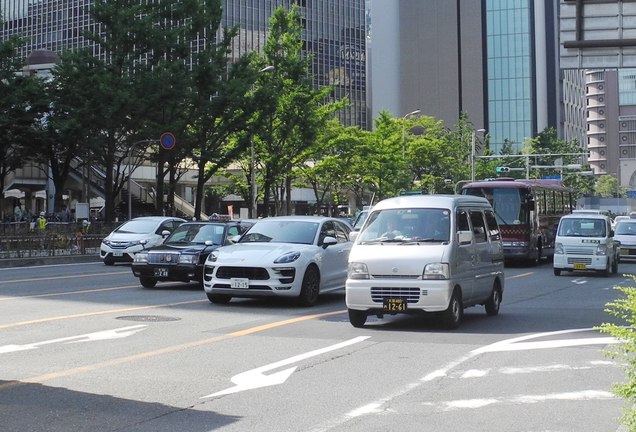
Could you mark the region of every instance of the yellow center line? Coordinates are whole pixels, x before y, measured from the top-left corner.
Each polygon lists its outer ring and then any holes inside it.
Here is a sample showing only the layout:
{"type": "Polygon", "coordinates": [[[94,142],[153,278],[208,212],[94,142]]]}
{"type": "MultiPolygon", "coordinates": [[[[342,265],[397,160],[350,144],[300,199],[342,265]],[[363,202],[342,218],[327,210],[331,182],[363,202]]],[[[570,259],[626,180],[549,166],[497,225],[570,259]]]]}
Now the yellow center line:
{"type": "Polygon", "coordinates": [[[103,276],[123,274],[132,274],[132,272],[122,271],[117,272],[97,273],[90,274],[74,275],[55,276],[32,278],[23,279],[7,280],[1,280],[0,284],[13,283],[30,282],[46,280],[56,280],[77,278],[81,278],[99,276],[103,276]]]}
{"type": "Polygon", "coordinates": [[[77,294],[95,293],[105,291],[119,290],[126,289],[135,288],[139,288],[139,285],[126,285],[128,286],[113,287],[85,290],[64,292],[41,294],[27,295],[23,296],[5,297],[0,297],[0,302],[4,301],[15,300],[29,299],[43,297],[50,297],[63,296],[77,294]]]}
{"type": "Polygon", "coordinates": [[[0,330],[28,325],[37,324],[68,319],[78,318],[102,315],[151,309],[155,309],[163,307],[169,307],[181,305],[208,302],[206,298],[205,300],[197,300],[163,304],[142,306],[117,309],[112,309],[100,311],[75,314],[44,318],[0,325],[0,330]]]}
{"type": "Polygon", "coordinates": [[[41,383],[55,379],[79,374],[119,365],[140,360],[144,360],[148,358],[171,353],[229,339],[245,336],[279,327],[328,316],[343,314],[347,310],[341,310],[317,314],[307,315],[275,322],[238,331],[231,333],[185,343],[166,347],[160,349],[113,359],[94,364],[41,375],[29,378],[19,381],[8,382],[4,384],[0,384],[0,391],[27,384],[28,383],[41,383]]]}

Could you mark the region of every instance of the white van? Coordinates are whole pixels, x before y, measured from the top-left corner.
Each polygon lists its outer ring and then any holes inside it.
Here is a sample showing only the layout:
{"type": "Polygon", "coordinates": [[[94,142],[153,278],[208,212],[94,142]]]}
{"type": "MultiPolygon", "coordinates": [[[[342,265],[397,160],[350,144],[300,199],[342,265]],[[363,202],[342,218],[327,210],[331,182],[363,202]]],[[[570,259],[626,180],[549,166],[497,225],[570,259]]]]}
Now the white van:
{"type": "Polygon", "coordinates": [[[554,275],[559,276],[562,271],[587,270],[597,271],[606,276],[612,273],[617,273],[620,256],[620,251],[618,242],[614,240],[614,232],[611,227],[611,220],[607,213],[601,210],[574,210],[572,214],[564,216],[560,219],[555,242],[555,250],[553,262],[554,275]]]}
{"type": "Polygon", "coordinates": [[[386,199],[374,205],[351,250],[346,285],[346,301],[351,325],[361,328],[369,315],[427,312],[440,312],[446,328],[456,328],[460,324],[464,308],[480,304],[485,306],[488,315],[498,315],[504,287],[504,262],[503,247],[494,213],[488,201],[483,197],[448,195],[413,195],[386,199]]]}

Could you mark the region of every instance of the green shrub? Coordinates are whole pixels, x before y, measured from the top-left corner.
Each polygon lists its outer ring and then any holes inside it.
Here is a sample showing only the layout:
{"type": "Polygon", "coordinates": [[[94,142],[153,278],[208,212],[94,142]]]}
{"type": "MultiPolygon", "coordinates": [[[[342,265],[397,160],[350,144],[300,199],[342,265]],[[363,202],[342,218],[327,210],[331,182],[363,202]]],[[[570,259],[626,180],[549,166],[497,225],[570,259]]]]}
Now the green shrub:
{"type": "MultiPolygon", "coordinates": [[[[626,373],[626,382],[615,384],[613,390],[615,394],[625,400],[628,404],[624,411],[621,421],[623,425],[627,426],[629,431],[636,431],[636,287],[617,286],[613,288],[623,293],[621,297],[611,302],[607,303],[605,311],[618,319],[621,324],[604,323],[597,328],[602,332],[606,333],[622,341],[604,352],[610,357],[625,362],[623,367],[626,373]]],[[[636,283],[636,276],[628,274],[633,279],[636,283]]]]}

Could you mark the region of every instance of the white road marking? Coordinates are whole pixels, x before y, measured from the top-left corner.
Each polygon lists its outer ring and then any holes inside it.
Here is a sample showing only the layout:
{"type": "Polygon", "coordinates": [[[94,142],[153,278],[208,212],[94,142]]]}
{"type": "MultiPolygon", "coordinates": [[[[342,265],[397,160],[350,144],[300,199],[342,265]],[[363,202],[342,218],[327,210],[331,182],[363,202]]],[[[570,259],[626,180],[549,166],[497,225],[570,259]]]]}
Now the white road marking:
{"type": "MultiPolygon", "coordinates": [[[[616,399],[616,396],[609,392],[598,390],[585,390],[584,391],[557,393],[552,393],[540,395],[521,395],[505,398],[471,399],[449,401],[434,403],[432,405],[444,411],[463,409],[477,409],[489,405],[505,403],[512,404],[532,404],[554,400],[569,401],[596,400],[609,400],[616,399]]],[[[427,406],[431,406],[431,403],[426,403],[427,406]]]]}
{"type": "MultiPolygon", "coordinates": [[[[415,382],[407,384],[405,387],[385,397],[351,411],[339,418],[335,418],[322,427],[313,429],[311,432],[325,432],[334,428],[340,427],[355,418],[363,415],[381,412],[383,411],[382,407],[398,397],[408,393],[415,388],[422,386],[425,383],[448,376],[449,371],[470,360],[473,358],[485,353],[503,351],[509,351],[508,347],[515,344],[532,339],[547,337],[551,337],[556,335],[580,332],[595,331],[595,329],[589,328],[583,328],[533,334],[509,339],[497,342],[474,350],[465,355],[426,375],[415,382]]],[[[584,338],[582,344],[587,345],[595,342],[603,345],[607,344],[608,338],[598,337],[600,338],[584,338]]],[[[577,346],[572,342],[562,342],[549,345],[545,344],[544,348],[557,348],[565,346],[577,346]]],[[[524,349],[534,349],[538,346],[529,343],[518,345],[524,349]]],[[[614,397],[611,393],[605,392],[593,393],[602,396],[603,398],[614,397]]],[[[612,343],[618,343],[615,339],[612,343]]],[[[482,401],[477,403],[487,403],[482,401]]],[[[570,341],[577,340],[572,338],[570,341]]]]}
{"type": "Polygon", "coordinates": [[[147,325],[136,325],[121,328],[68,337],[21,345],[8,345],[0,346],[0,354],[36,349],[42,346],[58,343],[76,343],[125,338],[146,329],[147,325]]]}
{"type": "Polygon", "coordinates": [[[235,375],[230,379],[236,386],[205,396],[201,397],[201,399],[230,394],[243,391],[268,386],[281,384],[286,381],[297,368],[296,366],[268,375],[264,375],[265,372],[319,355],[361,342],[369,338],[371,336],[361,336],[333,345],[298,355],[235,375]]]}

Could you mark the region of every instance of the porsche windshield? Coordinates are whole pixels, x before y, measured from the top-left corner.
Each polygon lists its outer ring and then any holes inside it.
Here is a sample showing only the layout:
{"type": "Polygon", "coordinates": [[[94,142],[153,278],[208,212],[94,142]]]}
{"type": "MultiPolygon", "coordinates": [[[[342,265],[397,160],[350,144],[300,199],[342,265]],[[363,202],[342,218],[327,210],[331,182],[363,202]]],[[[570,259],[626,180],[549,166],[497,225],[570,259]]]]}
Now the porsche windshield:
{"type": "Polygon", "coordinates": [[[258,222],[241,238],[240,243],[259,242],[287,243],[306,244],[313,244],[318,230],[319,224],[314,222],[282,220],[262,220],[258,222]]]}

